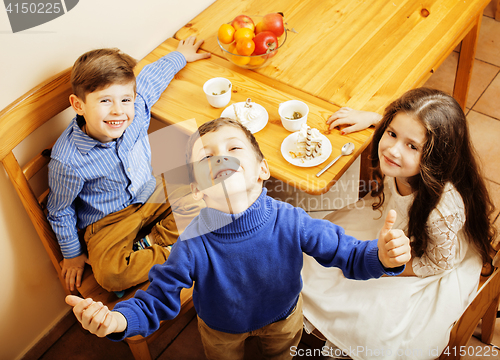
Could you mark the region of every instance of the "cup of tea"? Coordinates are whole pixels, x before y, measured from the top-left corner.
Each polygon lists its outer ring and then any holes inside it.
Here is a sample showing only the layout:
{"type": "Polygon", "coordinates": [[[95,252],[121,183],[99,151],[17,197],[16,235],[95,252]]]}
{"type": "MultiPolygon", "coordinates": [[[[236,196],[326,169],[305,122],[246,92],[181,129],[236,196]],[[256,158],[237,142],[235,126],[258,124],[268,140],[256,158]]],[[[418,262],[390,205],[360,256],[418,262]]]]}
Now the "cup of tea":
{"type": "Polygon", "coordinates": [[[208,101],[211,106],[217,108],[225,107],[229,102],[231,98],[232,88],[232,83],[228,79],[220,77],[209,79],[204,85],[203,90],[206,95],[208,101]]]}
{"type": "Polygon", "coordinates": [[[307,122],[307,118],[309,110],[308,106],[304,102],[297,100],[290,100],[280,104],[278,110],[281,120],[283,127],[290,132],[294,132],[300,130],[301,126],[307,122]]]}

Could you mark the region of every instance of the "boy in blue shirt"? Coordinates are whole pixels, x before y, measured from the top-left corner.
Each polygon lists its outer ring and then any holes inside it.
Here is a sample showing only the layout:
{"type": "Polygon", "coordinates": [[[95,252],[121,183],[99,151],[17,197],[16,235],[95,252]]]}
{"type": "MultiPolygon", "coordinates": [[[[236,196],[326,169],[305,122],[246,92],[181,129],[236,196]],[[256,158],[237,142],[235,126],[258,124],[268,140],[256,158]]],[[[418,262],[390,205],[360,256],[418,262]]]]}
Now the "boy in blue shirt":
{"type": "Polygon", "coordinates": [[[343,229],[327,221],[312,218],[301,209],[277,201],[267,196],[263,183],[270,175],[269,168],[253,135],[237,121],[221,118],[205,124],[190,139],[186,156],[192,182],[191,187],[195,200],[203,199],[207,205],[185,230],[173,247],[170,257],[164,264],[154,266],[150,272],[150,285],[147,291],[137,291],[134,298],[118,303],[113,311],[89,299],[68,296],[65,301],[73,306],[75,315],[85,328],[99,336],[109,335],[111,339],[121,339],[138,334],[146,336],[156,330],[161,320],[174,318],[180,310],[179,297],[181,289],[191,287],[194,281],[193,302],[199,318],[199,327],[207,359],[244,359],[244,340],[250,336],[259,336],[266,358],[281,359],[292,359],[291,347],[298,345],[302,331],[301,271],[304,251],[325,266],[335,266],[342,269],[346,277],[354,279],[366,279],[399,273],[410,258],[409,240],[401,230],[391,230],[396,214],[391,211],[377,241],[359,241],[345,234],[343,229]]]}
{"type": "Polygon", "coordinates": [[[173,244],[178,236],[178,229],[188,224],[205,204],[194,201],[189,194],[189,187],[180,187],[175,190],[177,201],[172,201],[173,194],[168,194],[171,201],[158,197],[163,191],[152,174],[151,153],[147,132],[150,122],[151,108],[176,74],[189,62],[209,57],[210,53],[196,53],[203,42],[191,37],[180,42],[176,51],[144,67],[136,79],[133,70],[137,61],[115,49],[100,49],[87,52],[76,61],[71,74],[73,93],[70,97],[70,102],[77,115],[59,138],[53,148],[49,165],[49,176],[48,219],[57,237],[63,255],[62,274],[70,291],[80,286],[85,263],[90,263],[95,277],[100,285],[110,291],[120,291],[147,280],[149,269],[155,264],[162,264],[170,254],[167,246],[173,244]],[[80,244],[78,229],[85,230],[84,238],[89,258],[80,244]],[[172,212],[176,212],[176,225],[172,212]],[[150,233],[137,235],[141,231],[150,233]]]}

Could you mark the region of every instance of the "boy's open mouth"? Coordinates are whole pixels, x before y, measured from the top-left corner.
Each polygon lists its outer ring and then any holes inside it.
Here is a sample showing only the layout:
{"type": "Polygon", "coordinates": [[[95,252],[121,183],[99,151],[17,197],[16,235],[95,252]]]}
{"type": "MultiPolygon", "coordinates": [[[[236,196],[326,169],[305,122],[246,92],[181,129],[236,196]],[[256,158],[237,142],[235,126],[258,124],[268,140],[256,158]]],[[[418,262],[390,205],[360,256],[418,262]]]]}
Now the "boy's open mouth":
{"type": "Polygon", "coordinates": [[[227,178],[232,175],[232,174],[236,172],[235,170],[231,169],[226,169],[218,172],[214,178],[214,180],[223,180],[227,178]]]}
{"type": "Polygon", "coordinates": [[[210,156],[194,163],[196,170],[197,176],[200,181],[197,182],[201,189],[203,190],[223,182],[235,174],[240,170],[240,163],[237,158],[229,156],[210,156]]]}

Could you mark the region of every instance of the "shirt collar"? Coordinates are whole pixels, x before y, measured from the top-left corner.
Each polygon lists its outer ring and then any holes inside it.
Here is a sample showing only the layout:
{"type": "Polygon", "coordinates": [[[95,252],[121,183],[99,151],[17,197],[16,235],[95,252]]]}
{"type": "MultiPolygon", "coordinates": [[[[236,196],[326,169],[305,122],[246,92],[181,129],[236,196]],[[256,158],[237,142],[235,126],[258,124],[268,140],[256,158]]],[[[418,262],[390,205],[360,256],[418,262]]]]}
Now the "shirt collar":
{"type": "Polygon", "coordinates": [[[112,146],[114,144],[106,145],[108,144],[103,144],[99,141],[92,138],[82,131],[81,126],[85,123],[83,118],[81,115],[77,115],[73,120],[73,134],[75,143],[78,150],[84,155],[88,154],[93,148],[100,145],[104,147],[112,146]]]}

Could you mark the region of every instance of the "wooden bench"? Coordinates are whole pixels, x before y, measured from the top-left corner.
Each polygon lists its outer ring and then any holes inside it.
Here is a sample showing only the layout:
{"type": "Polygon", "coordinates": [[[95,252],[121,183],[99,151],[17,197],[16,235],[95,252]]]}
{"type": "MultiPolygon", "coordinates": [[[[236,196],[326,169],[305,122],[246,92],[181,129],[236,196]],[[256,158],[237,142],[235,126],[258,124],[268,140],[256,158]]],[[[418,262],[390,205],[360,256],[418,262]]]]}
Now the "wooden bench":
{"type": "MultiPolygon", "coordinates": [[[[35,194],[34,187],[29,181],[38,173],[44,171],[41,176],[46,176],[46,168],[50,158],[50,151],[43,150],[25,165],[21,167],[12,150],[34,131],[58,114],[70,106],[68,98],[71,93],[70,74],[72,69],[67,69],[34,88],[0,112],[0,159],[39,236],[66,293],[70,294],[61,275],[61,262],[63,258],[55,236],[46,217],[45,209],[48,192],[48,187],[39,194],[35,194]]],[[[96,282],[90,266],[86,266],[81,286],[76,293],[83,297],[90,297],[105,304],[111,309],[119,300],[115,294],[105,290],[96,282]]],[[[163,321],[160,329],[149,337],[136,336],[125,339],[136,359],[145,360],[151,359],[148,344],[177,320],[163,321]]],[[[181,293],[181,315],[193,308],[192,299],[192,289],[184,289],[181,293]]],[[[149,283],[147,282],[126,291],[126,295],[122,299],[131,298],[137,289],[146,289],[149,283]]]]}

